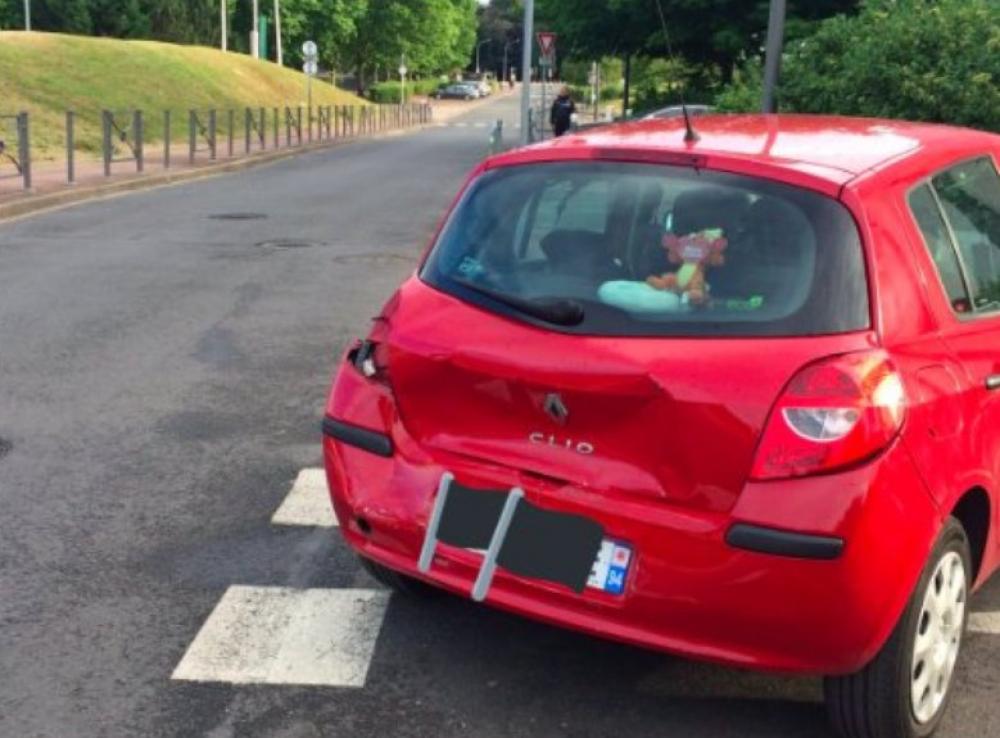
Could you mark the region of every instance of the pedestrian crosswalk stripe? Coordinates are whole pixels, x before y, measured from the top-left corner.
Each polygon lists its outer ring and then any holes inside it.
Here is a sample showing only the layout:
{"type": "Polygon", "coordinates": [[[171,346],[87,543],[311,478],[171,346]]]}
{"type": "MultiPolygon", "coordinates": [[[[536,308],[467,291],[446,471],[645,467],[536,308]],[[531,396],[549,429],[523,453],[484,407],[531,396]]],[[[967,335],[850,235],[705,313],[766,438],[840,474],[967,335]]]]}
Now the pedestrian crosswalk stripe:
{"type": "Polygon", "coordinates": [[[336,527],[338,523],[330,501],[325,472],[322,468],[307,468],[300,471],[289,493],[272,518],[272,523],[276,525],[315,527],[336,527]]]}
{"type": "Polygon", "coordinates": [[[990,612],[974,613],[970,614],[969,629],[974,632],[987,634],[1000,635],[1000,611],[990,612]]]}
{"type": "Polygon", "coordinates": [[[279,587],[232,586],[227,590],[189,647],[171,676],[174,680],[244,684],[276,684],[339,687],[363,687],[389,600],[388,592],[363,589],[295,589],[279,587]]]}

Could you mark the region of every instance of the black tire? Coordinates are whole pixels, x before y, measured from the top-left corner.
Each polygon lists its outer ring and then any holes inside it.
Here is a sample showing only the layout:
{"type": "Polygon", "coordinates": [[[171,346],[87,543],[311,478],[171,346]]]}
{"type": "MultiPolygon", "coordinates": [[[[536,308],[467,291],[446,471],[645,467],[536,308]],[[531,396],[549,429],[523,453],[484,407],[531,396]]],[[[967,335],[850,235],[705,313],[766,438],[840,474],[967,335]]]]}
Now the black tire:
{"type": "Polygon", "coordinates": [[[407,596],[423,598],[435,597],[441,594],[439,590],[416,579],[402,574],[362,556],[358,556],[359,560],[364,569],[374,578],[384,585],[407,596]]]}
{"type": "MultiPolygon", "coordinates": [[[[907,607],[888,641],[872,662],[859,672],[847,676],[827,677],[824,683],[825,698],[831,721],[842,738],[928,738],[936,731],[945,713],[953,691],[955,679],[953,672],[943,701],[931,719],[920,724],[915,716],[911,695],[911,667],[915,642],[925,595],[932,582],[932,577],[942,559],[949,553],[957,553],[964,564],[966,578],[964,615],[960,633],[964,634],[968,621],[968,599],[973,577],[969,542],[961,524],[953,518],[948,518],[907,607]]],[[[964,637],[959,646],[964,645],[964,637]]]]}

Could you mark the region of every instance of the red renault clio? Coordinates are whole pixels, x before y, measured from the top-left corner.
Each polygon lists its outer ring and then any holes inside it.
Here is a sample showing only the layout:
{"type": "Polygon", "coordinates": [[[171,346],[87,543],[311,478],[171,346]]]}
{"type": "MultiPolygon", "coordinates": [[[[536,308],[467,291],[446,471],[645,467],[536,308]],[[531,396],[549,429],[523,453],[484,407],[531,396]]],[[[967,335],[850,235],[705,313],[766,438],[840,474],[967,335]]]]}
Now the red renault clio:
{"type": "Polygon", "coordinates": [[[996,531],[1000,467],[1000,137],[970,130],[888,121],[806,116],[703,116],[691,136],[681,120],[653,120],[597,129],[493,157],[474,170],[418,269],[385,304],[367,337],[350,346],[337,372],[324,419],[325,460],[333,503],[347,541],[377,577],[405,591],[431,585],[537,619],[637,645],[744,667],[826,676],[826,695],[834,725],[850,738],[907,738],[931,735],[945,711],[967,620],[969,596],[1000,564],[996,531]]]}

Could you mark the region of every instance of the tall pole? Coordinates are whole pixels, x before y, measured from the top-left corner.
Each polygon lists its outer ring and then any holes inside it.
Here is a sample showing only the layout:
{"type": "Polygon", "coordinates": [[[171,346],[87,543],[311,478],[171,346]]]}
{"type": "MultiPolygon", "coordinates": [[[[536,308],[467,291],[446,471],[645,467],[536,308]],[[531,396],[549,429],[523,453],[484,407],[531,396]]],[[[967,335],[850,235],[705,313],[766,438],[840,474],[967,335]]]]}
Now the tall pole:
{"type": "Polygon", "coordinates": [[[282,44],[281,25],[280,4],[280,0],[274,0],[275,34],[276,61],[279,66],[283,66],[283,55],[282,44]]]}
{"type": "Polygon", "coordinates": [[[763,113],[767,114],[776,112],[776,92],[780,70],[783,47],[786,12],[786,0],[771,0],[767,39],[762,106],[763,113]]]}
{"type": "Polygon", "coordinates": [[[534,0],[524,0],[524,13],[522,43],[521,81],[522,85],[521,98],[521,141],[522,145],[528,144],[530,137],[529,127],[530,121],[531,89],[531,78],[533,38],[534,0]]]}
{"type": "Polygon", "coordinates": [[[25,31],[31,31],[31,9],[30,0],[24,0],[24,9],[25,27],[25,31]]]}
{"type": "Polygon", "coordinates": [[[253,58],[259,58],[259,0],[253,0],[252,7],[253,18],[252,19],[252,28],[250,36],[250,53],[253,58]]]}
{"type": "Polygon", "coordinates": [[[228,47],[228,17],[227,0],[221,0],[220,5],[220,17],[221,39],[221,43],[220,47],[223,52],[226,52],[228,47]]]}
{"type": "Polygon", "coordinates": [[[480,61],[480,51],[482,46],[489,43],[489,39],[487,39],[478,43],[476,49],[476,73],[478,76],[481,72],[480,61]]]}

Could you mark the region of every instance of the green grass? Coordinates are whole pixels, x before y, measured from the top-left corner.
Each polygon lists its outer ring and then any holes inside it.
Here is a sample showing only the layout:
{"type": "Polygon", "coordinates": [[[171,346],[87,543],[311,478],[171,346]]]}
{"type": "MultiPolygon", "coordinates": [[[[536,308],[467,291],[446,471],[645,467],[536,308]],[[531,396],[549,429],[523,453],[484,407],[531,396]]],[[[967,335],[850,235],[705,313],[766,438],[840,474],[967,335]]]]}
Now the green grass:
{"type": "MultiPolygon", "coordinates": [[[[188,110],[218,108],[220,128],[224,126],[226,109],[237,108],[237,130],[242,130],[243,108],[306,105],[306,78],[302,73],[238,53],[225,53],[211,48],[144,41],[83,37],[59,34],[0,31],[0,116],[25,111],[30,113],[33,154],[40,159],[57,155],[64,149],[65,110],[76,111],[76,149],[99,152],[101,136],[100,111],[141,109],[144,113],[147,144],[162,140],[163,110],[172,110],[171,139],[185,140],[188,110]]],[[[359,98],[323,82],[313,80],[313,105],[364,104],[359,98]]],[[[12,140],[10,124],[0,135],[12,140]]]]}

